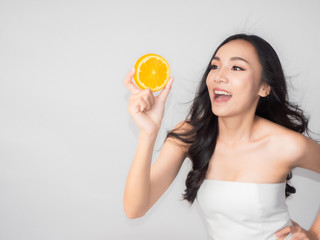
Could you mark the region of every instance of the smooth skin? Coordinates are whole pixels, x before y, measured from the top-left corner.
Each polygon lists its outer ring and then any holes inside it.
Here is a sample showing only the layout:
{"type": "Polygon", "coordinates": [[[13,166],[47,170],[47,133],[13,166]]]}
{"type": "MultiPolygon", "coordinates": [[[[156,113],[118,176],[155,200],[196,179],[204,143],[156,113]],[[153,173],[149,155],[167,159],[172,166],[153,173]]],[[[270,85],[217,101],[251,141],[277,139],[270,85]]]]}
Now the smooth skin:
{"type": "MultiPolygon", "coordinates": [[[[270,92],[270,87],[261,80],[261,66],[254,48],[251,44],[243,40],[235,40],[226,44],[219,49],[211,64],[212,68],[207,78],[207,85],[211,101],[213,113],[218,116],[219,126],[219,134],[215,150],[209,164],[206,178],[211,179],[246,182],[265,183],[272,183],[285,182],[287,174],[295,167],[301,167],[320,173],[320,144],[300,134],[262,118],[255,116],[255,110],[260,97],[266,97],[270,92]],[[233,95],[228,102],[220,102],[214,101],[213,88],[225,89],[233,95]]],[[[127,87],[132,93],[129,102],[128,111],[140,130],[137,150],[127,177],[124,195],[124,208],[126,215],[130,218],[137,218],[143,216],[156,202],[171,184],[177,175],[186,156],[188,146],[178,140],[169,138],[164,143],[161,151],[155,163],[151,165],[153,151],[158,132],[160,128],[165,108],[165,103],[173,82],[173,77],[158,96],[154,97],[149,89],[141,90],[131,82],[135,71],[134,67],[127,76],[124,82],[127,87]]],[[[305,230],[292,220],[293,226],[285,228],[274,234],[282,240],[291,232],[294,240],[320,240],[320,212],[309,230],[305,230]]],[[[182,122],[175,127],[184,132],[191,127],[182,122]]]]}

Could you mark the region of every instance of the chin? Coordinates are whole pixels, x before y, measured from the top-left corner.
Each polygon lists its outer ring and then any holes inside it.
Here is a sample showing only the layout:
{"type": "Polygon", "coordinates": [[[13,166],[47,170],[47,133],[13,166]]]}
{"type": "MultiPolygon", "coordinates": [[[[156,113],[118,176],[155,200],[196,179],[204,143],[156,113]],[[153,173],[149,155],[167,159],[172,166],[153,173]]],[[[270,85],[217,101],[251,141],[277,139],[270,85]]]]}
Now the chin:
{"type": "Polygon", "coordinates": [[[212,112],[215,116],[220,117],[227,117],[228,115],[225,111],[221,111],[220,109],[220,111],[216,109],[212,108],[212,112]]]}
{"type": "Polygon", "coordinates": [[[215,116],[223,118],[229,117],[233,117],[239,115],[240,113],[240,112],[233,110],[235,109],[231,110],[230,108],[226,109],[228,108],[221,109],[223,108],[217,108],[219,109],[212,107],[212,112],[215,116]]]}

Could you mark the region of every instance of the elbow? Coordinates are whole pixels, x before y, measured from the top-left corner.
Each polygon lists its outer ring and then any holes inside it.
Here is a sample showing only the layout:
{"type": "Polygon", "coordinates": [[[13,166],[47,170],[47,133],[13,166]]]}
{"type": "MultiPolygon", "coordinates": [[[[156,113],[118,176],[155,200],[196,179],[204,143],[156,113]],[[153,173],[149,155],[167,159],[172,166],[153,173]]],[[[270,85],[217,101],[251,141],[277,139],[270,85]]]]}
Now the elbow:
{"type": "Polygon", "coordinates": [[[146,201],[136,201],[138,200],[134,197],[129,197],[125,196],[123,200],[123,208],[126,215],[129,219],[134,219],[143,217],[145,215],[149,208],[148,207],[148,202],[146,201]]]}
{"type": "Polygon", "coordinates": [[[142,214],[131,212],[126,212],[126,215],[128,219],[135,219],[140,218],[144,216],[144,214],[142,214]]]}
{"type": "Polygon", "coordinates": [[[129,219],[134,219],[143,217],[146,213],[147,212],[144,207],[140,206],[142,205],[134,206],[136,205],[131,202],[127,202],[125,200],[123,204],[124,210],[124,211],[126,215],[129,219]]]}
{"type": "Polygon", "coordinates": [[[145,214],[145,212],[134,210],[136,209],[129,209],[125,207],[124,210],[126,215],[128,219],[135,219],[143,217],[145,214]]]}

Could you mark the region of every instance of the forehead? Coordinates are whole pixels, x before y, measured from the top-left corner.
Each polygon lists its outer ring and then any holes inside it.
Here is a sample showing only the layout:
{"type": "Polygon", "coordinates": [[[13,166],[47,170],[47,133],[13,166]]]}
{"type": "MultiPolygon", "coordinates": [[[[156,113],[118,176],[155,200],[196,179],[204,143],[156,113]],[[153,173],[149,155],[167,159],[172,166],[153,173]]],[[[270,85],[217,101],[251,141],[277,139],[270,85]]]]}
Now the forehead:
{"type": "Polygon", "coordinates": [[[223,60],[228,60],[231,58],[236,57],[240,57],[248,61],[248,63],[255,64],[260,64],[260,62],[256,51],[253,45],[247,41],[238,39],[239,40],[233,40],[227,43],[220,48],[217,52],[215,56],[218,57],[223,60]]]}

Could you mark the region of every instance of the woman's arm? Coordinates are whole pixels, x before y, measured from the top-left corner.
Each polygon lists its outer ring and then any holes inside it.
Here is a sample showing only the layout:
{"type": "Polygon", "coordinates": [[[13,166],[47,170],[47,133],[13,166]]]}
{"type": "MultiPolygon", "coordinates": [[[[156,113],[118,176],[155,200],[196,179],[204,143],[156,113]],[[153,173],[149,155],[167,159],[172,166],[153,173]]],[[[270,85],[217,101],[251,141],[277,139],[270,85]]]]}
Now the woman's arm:
{"type": "MultiPolygon", "coordinates": [[[[304,140],[301,145],[303,150],[303,154],[302,155],[297,162],[297,167],[305,168],[311,170],[320,174],[320,144],[319,144],[315,141],[311,139],[304,137],[304,140]]],[[[320,240],[320,210],[312,226],[309,231],[310,232],[310,236],[314,238],[315,239],[320,240]]]]}
{"type": "Polygon", "coordinates": [[[137,150],[128,175],[125,188],[124,199],[124,207],[126,215],[130,218],[137,218],[143,216],[148,211],[167,189],[175,178],[185,158],[185,153],[183,149],[168,139],[166,141],[163,146],[158,158],[151,167],[152,156],[155,140],[155,136],[150,136],[140,133],[137,150]]]}
{"type": "Polygon", "coordinates": [[[319,218],[320,214],[319,214],[312,227],[309,231],[308,231],[304,229],[295,222],[292,220],[291,220],[293,224],[294,225],[286,227],[279,231],[275,233],[276,238],[277,237],[281,237],[285,236],[289,233],[291,233],[294,235],[293,236],[292,240],[320,240],[320,236],[319,235],[313,228],[314,226],[315,228],[319,227],[319,222],[320,224],[319,218]]]}
{"type": "Polygon", "coordinates": [[[166,86],[158,96],[154,97],[150,89],[142,90],[132,83],[132,78],[135,72],[134,67],[127,76],[124,82],[128,89],[132,92],[132,96],[130,97],[128,110],[135,123],[139,127],[140,131],[138,144],[135,156],[133,161],[127,178],[124,195],[124,208],[126,215],[130,218],[135,218],[143,216],[160,197],[169,186],[176,176],[180,168],[185,157],[185,149],[180,146],[169,139],[164,144],[161,153],[151,168],[152,158],[154,147],[164,112],[164,108],[167,97],[170,91],[173,79],[171,78],[166,86]]]}
{"type": "Polygon", "coordinates": [[[320,144],[319,144],[315,141],[309,138],[302,136],[301,135],[300,143],[299,145],[301,149],[300,151],[301,153],[300,157],[296,160],[295,166],[298,167],[305,168],[311,170],[320,174],[320,144]]]}
{"type": "MultiPolygon", "coordinates": [[[[295,133],[292,137],[290,142],[291,146],[290,148],[293,149],[292,156],[299,156],[296,158],[294,158],[294,162],[292,163],[293,167],[298,167],[305,168],[311,170],[320,174],[320,145],[315,141],[311,139],[295,133]]],[[[296,240],[320,240],[320,210],[313,224],[309,230],[306,230],[299,226],[296,222],[292,221],[293,222],[293,226],[286,227],[276,233],[276,236],[281,236],[290,232],[291,232],[296,240]]]]}
{"type": "Polygon", "coordinates": [[[320,240],[320,211],[319,211],[317,216],[312,226],[309,231],[312,236],[313,236],[315,240],[320,240]]]}

